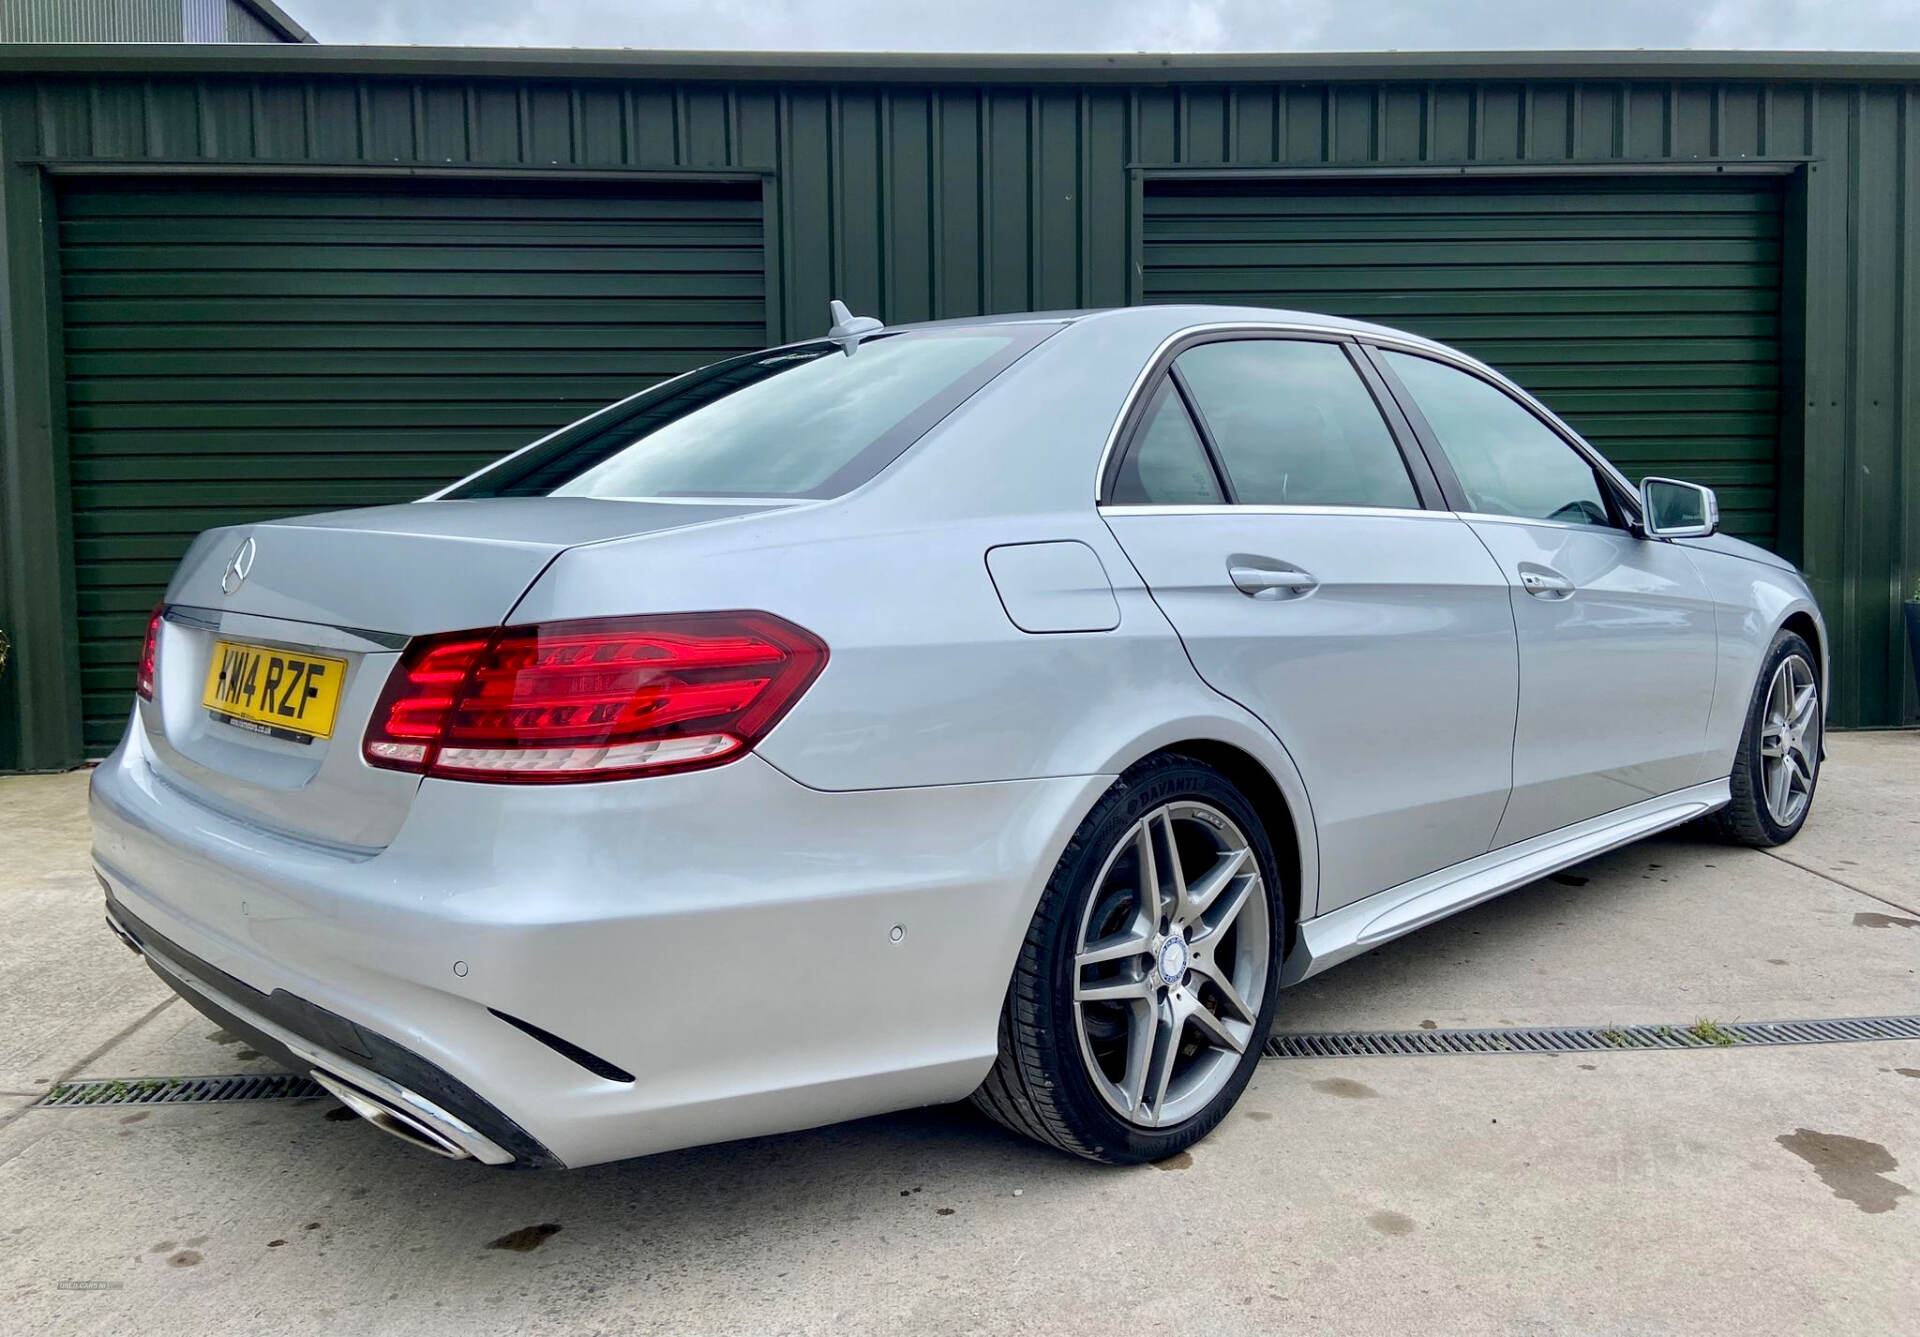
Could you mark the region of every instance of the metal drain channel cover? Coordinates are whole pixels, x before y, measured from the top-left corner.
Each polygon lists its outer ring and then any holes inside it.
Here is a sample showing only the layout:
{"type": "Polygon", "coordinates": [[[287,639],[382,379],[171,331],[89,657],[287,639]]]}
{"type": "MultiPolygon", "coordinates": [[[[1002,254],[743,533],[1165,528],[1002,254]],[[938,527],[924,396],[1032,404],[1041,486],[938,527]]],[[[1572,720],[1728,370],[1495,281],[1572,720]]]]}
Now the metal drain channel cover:
{"type": "Polygon", "coordinates": [[[319,1085],[306,1076],[287,1073],[238,1075],[97,1079],[59,1083],[35,1107],[70,1108],[135,1105],[192,1104],[234,1101],[298,1099],[325,1096],[319,1085]]]}
{"type": "MultiPolygon", "coordinates": [[[[1559,1053],[1699,1049],[1890,1040],[1920,1040],[1920,1015],[1815,1020],[1594,1027],[1531,1027],[1353,1032],[1281,1033],[1270,1036],[1263,1049],[1267,1056],[1283,1059],[1512,1053],[1559,1053]]],[[[35,1108],[77,1108],[319,1098],[328,1094],[309,1077],[287,1073],[94,1079],[61,1083],[35,1104],[35,1108]]]]}
{"type": "Polygon", "coordinates": [[[1281,1033],[1270,1036],[1264,1048],[1268,1056],[1285,1059],[1509,1053],[1572,1053],[1642,1050],[1708,1049],[1774,1045],[1920,1039],[1920,1015],[1815,1020],[1589,1027],[1529,1027],[1357,1032],[1281,1033]]]}

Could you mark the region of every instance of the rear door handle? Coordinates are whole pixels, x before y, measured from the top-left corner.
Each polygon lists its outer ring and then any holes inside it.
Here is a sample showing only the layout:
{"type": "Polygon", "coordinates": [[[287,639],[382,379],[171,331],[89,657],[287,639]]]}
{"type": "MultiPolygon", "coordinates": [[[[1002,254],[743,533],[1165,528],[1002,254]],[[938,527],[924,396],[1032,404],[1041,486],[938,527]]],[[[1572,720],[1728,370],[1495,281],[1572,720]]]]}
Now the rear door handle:
{"type": "Polygon", "coordinates": [[[1250,597],[1272,600],[1294,597],[1305,594],[1317,586],[1318,580],[1308,572],[1295,569],[1274,569],[1229,563],[1229,575],[1236,588],[1250,597]]]}
{"type": "Polygon", "coordinates": [[[1566,597],[1574,591],[1574,583],[1570,579],[1550,568],[1534,564],[1523,564],[1519,570],[1519,576],[1523,589],[1531,596],[1548,599],[1558,599],[1566,597]]]}

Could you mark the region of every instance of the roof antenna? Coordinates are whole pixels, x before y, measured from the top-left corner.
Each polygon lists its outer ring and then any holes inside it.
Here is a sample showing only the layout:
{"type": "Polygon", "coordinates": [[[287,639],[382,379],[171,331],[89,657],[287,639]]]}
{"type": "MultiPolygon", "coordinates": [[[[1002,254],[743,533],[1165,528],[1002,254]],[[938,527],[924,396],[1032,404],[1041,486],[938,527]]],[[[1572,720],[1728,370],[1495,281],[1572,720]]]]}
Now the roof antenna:
{"type": "Polygon", "coordinates": [[[834,322],[827,335],[827,339],[838,344],[846,355],[851,356],[862,338],[867,337],[884,328],[883,322],[876,318],[854,316],[842,300],[830,299],[830,316],[834,322]]]}

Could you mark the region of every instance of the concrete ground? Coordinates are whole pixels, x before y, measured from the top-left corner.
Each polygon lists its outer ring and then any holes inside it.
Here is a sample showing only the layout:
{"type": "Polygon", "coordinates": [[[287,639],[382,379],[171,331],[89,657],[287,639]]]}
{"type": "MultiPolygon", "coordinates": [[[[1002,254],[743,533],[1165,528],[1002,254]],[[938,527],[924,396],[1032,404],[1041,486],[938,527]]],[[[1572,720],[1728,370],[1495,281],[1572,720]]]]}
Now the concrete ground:
{"type": "MultiPolygon", "coordinates": [[[[429,1159],[316,1101],[100,1110],[29,1109],[52,1084],[76,1076],[198,1075],[267,1067],[160,986],[104,929],[86,855],[83,775],[0,781],[0,1331],[242,1333],[650,1332],[711,1334],[1028,1331],[1610,1333],[1920,1332],[1920,1041],[1675,1052],[1267,1061],[1226,1125],[1190,1153],[1158,1166],[1119,1170],[1084,1165],[1006,1136],[964,1109],[940,1109],[573,1172],[515,1174],[429,1159]]],[[[1920,1012],[1920,734],[1837,735],[1812,821],[1792,846],[1767,854],[1708,843],[1691,831],[1621,850],[1342,966],[1286,995],[1279,1025],[1296,1030],[1789,1019],[1920,1012]]]]}

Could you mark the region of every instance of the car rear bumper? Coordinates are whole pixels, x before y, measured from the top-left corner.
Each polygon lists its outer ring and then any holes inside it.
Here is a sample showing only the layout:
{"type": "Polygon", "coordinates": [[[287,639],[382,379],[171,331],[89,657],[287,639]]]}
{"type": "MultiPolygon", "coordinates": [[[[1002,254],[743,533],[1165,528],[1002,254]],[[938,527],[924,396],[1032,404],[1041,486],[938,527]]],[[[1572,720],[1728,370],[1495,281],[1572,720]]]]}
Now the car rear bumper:
{"type": "Polygon", "coordinates": [[[267,995],[181,949],[116,902],[109,891],[106,912],[109,926],[158,976],[196,1009],[290,1069],[307,1072],[368,1117],[387,1120],[387,1130],[447,1157],[522,1168],[546,1168],[561,1165],[555,1156],[490,1104],[449,1075],[389,1039],[281,989],[267,995]]]}
{"type": "Polygon", "coordinates": [[[1111,778],[1095,776],[928,788],[826,793],[802,787],[754,755],[713,770],[608,784],[540,787],[425,781],[393,843],[370,858],[288,840],[216,809],[154,768],[136,732],[94,775],[95,864],[120,923],[171,987],[294,1066],[348,1081],[361,1094],[431,1106],[413,1112],[458,1144],[462,1127],[502,1154],[475,1143],[467,1152],[492,1163],[576,1165],[824,1123],[965,1096],[992,1064],[1001,998],[1040,889],[1076,823],[1111,778]]]}

